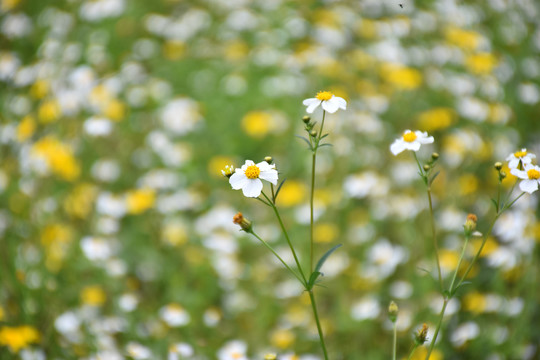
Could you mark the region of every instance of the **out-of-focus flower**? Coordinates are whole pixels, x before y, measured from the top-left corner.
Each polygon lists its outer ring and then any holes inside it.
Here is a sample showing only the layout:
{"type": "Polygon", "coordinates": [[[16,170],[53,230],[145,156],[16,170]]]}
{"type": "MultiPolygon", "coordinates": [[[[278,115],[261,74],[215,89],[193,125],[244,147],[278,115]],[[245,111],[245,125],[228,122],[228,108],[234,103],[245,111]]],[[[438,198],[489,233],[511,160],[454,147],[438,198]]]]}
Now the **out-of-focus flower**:
{"type": "Polygon", "coordinates": [[[256,164],[250,160],[246,160],[245,164],[241,168],[237,168],[234,174],[230,177],[229,182],[234,190],[242,189],[244,196],[249,197],[258,197],[261,193],[263,186],[261,179],[268,181],[277,186],[278,173],[275,169],[275,164],[270,165],[265,161],[256,164]]]}
{"type": "Polygon", "coordinates": [[[428,329],[428,325],[424,323],[421,329],[418,330],[417,334],[415,334],[415,342],[419,345],[420,345],[424,344],[427,340],[428,329]]]}
{"type": "Polygon", "coordinates": [[[106,295],[103,289],[99,286],[86,286],[81,292],[81,300],[85,305],[94,306],[101,306],[106,300],[106,295]]]}
{"type": "Polygon", "coordinates": [[[39,333],[33,326],[23,325],[25,326],[11,327],[5,326],[0,329],[0,346],[5,346],[9,347],[12,352],[17,353],[22,349],[26,348],[30,344],[38,342],[40,337],[39,333]]]}
{"type": "Polygon", "coordinates": [[[530,194],[538,190],[538,186],[540,182],[540,167],[529,164],[524,165],[524,170],[514,169],[511,170],[511,173],[521,179],[522,179],[519,186],[521,190],[530,194]]]}
{"type": "Polygon", "coordinates": [[[138,360],[141,359],[148,359],[152,358],[152,354],[150,350],[146,347],[138,343],[132,342],[131,342],[126,345],[126,350],[129,356],[133,358],[138,360]]]}
{"type": "Polygon", "coordinates": [[[533,158],[536,158],[536,155],[529,153],[528,153],[526,148],[524,148],[520,150],[522,151],[517,151],[514,153],[509,155],[506,159],[508,162],[508,167],[511,169],[516,169],[527,164],[531,164],[533,158]]]}
{"type": "Polygon", "coordinates": [[[227,343],[219,350],[217,354],[219,360],[248,360],[247,355],[246,357],[247,346],[245,342],[239,340],[235,340],[227,343]]]}
{"type": "Polygon", "coordinates": [[[193,347],[190,345],[186,343],[178,343],[169,347],[169,349],[168,360],[178,360],[187,358],[191,357],[194,353],[193,347]]]}
{"type": "Polygon", "coordinates": [[[330,113],[335,113],[339,109],[346,110],[347,103],[342,97],[337,97],[332,93],[328,91],[321,91],[317,93],[316,98],[308,98],[303,101],[303,105],[307,106],[306,113],[313,113],[316,108],[321,105],[324,110],[330,113]]]}
{"type": "Polygon", "coordinates": [[[229,178],[233,175],[235,170],[233,165],[226,165],[224,169],[221,170],[221,172],[225,177],[229,178]]]}
{"type": "Polygon", "coordinates": [[[416,131],[406,130],[401,138],[396,139],[390,148],[391,152],[395,155],[397,155],[403,151],[406,150],[418,151],[422,144],[429,144],[434,142],[434,138],[432,136],[428,136],[427,132],[416,131]]]}
{"type": "Polygon", "coordinates": [[[167,305],[160,309],[160,316],[169,326],[174,327],[178,327],[186,325],[190,322],[190,316],[188,312],[180,305],[175,303],[170,303],[172,304],[167,305]]]}
{"type": "Polygon", "coordinates": [[[149,209],[152,208],[155,202],[155,191],[151,189],[138,189],[127,193],[126,198],[127,209],[129,213],[134,214],[140,214],[149,209]]]}

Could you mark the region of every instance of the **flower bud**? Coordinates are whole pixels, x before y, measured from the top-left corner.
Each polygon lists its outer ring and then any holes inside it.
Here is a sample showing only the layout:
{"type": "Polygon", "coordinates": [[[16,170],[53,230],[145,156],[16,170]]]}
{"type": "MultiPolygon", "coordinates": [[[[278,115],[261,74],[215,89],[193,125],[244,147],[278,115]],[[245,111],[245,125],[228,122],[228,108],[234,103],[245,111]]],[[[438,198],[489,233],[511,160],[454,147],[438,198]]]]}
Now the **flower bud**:
{"type": "Polygon", "coordinates": [[[428,325],[425,322],[420,330],[415,334],[415,340],[416,344],[421,345],[423,345],[427,340],[428,325]]]}
{"type": "Polygon", "coordinates": [[[316,137],[318,133],[316,132],[318,131],[312,130],[310,133],[310,134],[312,137],[316,137]]]}
{"type": "Polygon", "coordinates": [[[430,170],[431,169],[430,165],[426,164],[423,166],[424,171],[426,172],[430,170]]]}
{"type": "Polygon", "coordinates": [[[241,227],[243,231],[250,233],[252,232],[252,224],[248,219],[244,218],[242,213],[238,212],[233,218],[233,222],[241,227]]]}
{"type": "Polygon", "coordinates": [[[225,167],[221,172],[225,177],[229,178],[234,174],[235,170],[233,166],[234,165],[226,165],[225,167]]]}
{"type": "Polygon", "coordinates": [[[502,179],[506,178],[507,175],[506,172],[502,171],[501,170],[499,174],[500,180],[504,180],[502,179]]]}
{"type": "Polygon", "coordinates": [[[390,320],[394,323],[396,322],[399,309],[397,305],[394,301],[391,301],[388,308],[388,315],[390,320]]]}
{"type": "Polygon", "coordinates": [[[500,171],[502,169],[503,165],[501,162],[497,162],[494,164],[494,168],[498,171],[500,171]]]}
{"type": "Polygon", "coordinates": [[[439,154],[435,152],[431,154],[431,156],[434,161],[438,159],[439,158],[439,154]]]}
{"type": "Polygon", "coordinates": [[[277,358],[276,354],[269,353],[264,356],[264,360],[276,360],[277,358]]]}
{"type": "Polygon", "coordinates": [[[310,116],[303,116],[302,121],[307,124],[308,123],[309,123],[311,119],[310,116]]]}
{"type": "Polygon", "coordinates": [[[270,156],[267,156],[263,159],[269,164],[271,164],[273,160],[274,159],[270,156]]]}
{"type": "Polygon", "coordinates": [[[466,234],[470,236],[474,231],[476,229],[477,223],[477,216],[474,214],[468,214],[467,218],[464,225],[464,229],[466,234]]]}

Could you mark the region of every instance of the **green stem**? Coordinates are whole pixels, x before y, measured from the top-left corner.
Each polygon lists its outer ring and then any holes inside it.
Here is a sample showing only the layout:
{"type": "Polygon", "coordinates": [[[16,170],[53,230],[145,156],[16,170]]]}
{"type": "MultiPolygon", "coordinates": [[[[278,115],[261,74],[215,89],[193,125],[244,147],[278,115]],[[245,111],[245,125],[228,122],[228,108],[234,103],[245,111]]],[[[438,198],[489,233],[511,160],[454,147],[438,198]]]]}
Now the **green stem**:
{"type": "Polygon", "coordinates": [[[444,301],[439,317],[439,320],[432,340],[426,356],[424,360],[429,360],[431,354],[433,349],[441,327],[444,316],[445,311],[449,301],[449,298],[445,298],[444,301]]]}
{"type": "Polygon", "coordinates": [[[396,360],[397,352],[397,321],[394,322],[393,333],[393,355],[392,359],[395,360],[396,360]]]}
{"type": "Polygon", "coordinates": [[[321,126],[317,137],[315,140],[315,144],[312,151],[312,165],[311,180],[310,203],[310,273],[313,272],[314,254],[314,202],[315,180],[316,156],[323,130],[325,118],[326,111],[323,111],[321,126]]]}
{"type": "Polygon", "coordinates": [[[278,211],[277,207],[272,203],[271,202],[267,195],[263,192],[262,191],[263,196],[270,202],[275,214],[277,218],[283,233],[285,237],[293,255],[295,261],[303,281],[303,284],[306,288],[307,284],[307,281],[299,261],[298,258],[288,234],[281,218],[278,211]]]}
{"type": "Polygon", "coordinates": [[[288,265],[276,252],[266,241],[261,238],[252,230],[251,233],[254,236],[270,250],[281,262],[303,285],[303,281],[297,273],[291,268],[288,265]]]}
{"type": "Polygon", "coordinates": [[[418,346],[419,345],[415,343],[415,344],[409,355],[409,356],[407,360],[413,359],[412,358],[412,357],[418,346]]]}
{"type": "Polygon", "coordinates": [[[328,360],[328,356],[327,351],[324,340],[323,333],[318,314],[314,297],[313,290],[309,290],[309,294],[314,315],[317,327],[320,340],[320,342],[324,355],[325,360],[328,360]]]}
{"type": "Polygon", "coordinates": [[[437,264],[438,277],[440,285],[441,290],[443,289],[442,276],[439,255],[439,251],[436,234],[436,230],[434,218],[433,207],[432,202],[431,189],[428,185],[427,192],[429,202],[430,216],[432,231],[433,242],[435,251],[436,264],[437,264]]]}
{"type": "Polygon", "coordinates": [[[450,285],[449,290],[450,297],[452,297],[453,296],[454,286],[457,276],[459,269],[465,254],[467,246],[469,242],[470,238],[470,234],[466,234],[465,237],[465,242],[459,259],[450,285]]]}

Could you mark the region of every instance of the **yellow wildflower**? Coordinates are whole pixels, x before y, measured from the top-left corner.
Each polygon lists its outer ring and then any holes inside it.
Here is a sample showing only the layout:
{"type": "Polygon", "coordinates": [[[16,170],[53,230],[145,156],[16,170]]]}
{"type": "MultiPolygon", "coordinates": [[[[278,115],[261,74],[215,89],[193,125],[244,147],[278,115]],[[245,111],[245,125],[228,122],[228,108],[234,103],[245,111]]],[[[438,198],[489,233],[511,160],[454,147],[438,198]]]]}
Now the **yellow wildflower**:
{"type": "Polygon", "coordinates": [[[307,194],[307,189],[303,182],[295,180],[287,180],[283,185],[279,192],[277,200],[277,204],[281,206],[288,207],[294,206],[304,202],[307,194]]]}
{"type": "Polygon", "coordinates": [[[316,224],[314,228],[314,241],[318,243],[328,243],[334,241],[338,237],[339,233],[338,227],[334,224],[330,223],[323,223],[319,224],[316,224]]]}
{"type": "Polygon", "coordinates": [[[279,348],[284,349],[288,348],[292,345],[295,340],[295,336],[294,333],[289,330],[284,329],[282,330],[278,330],[274,332],[271,336],[271,344],[279,348]]]}
{"type": "Polygon", "coordinates": [[[140,214],[149,209],[152,208],[155,202],[155,191],[151,189],[139,189],[128,192],[126,196],[126,200],[128,212],[132,214],[140,214]]]}
{"type": "Polygon", "coordinates": [[[60,117],[61,113],[61,108],[56,100],[49,100],[42,103],[38,110],[38,117],[41,122],[47,124],[56,121],[60,117]]]}
{"type": "Polygon", "coordinates": [[[455,27],[451,27],[446,30],[445,36],[448,42],[461,48],[465,50],[474,50],[480,45],[481,35],[475,32],[462,29],[455,27]]]}
{"type": "Polygon", "coordinates": [[[36,343],[39,341],[40,335],[38,331],[34,327],[27,325],[22,325],[24,326],[12,327],[5,326],[0,329],[0,345],[9,347],[12,352],[17,353],[21,350],[25,348],[32,343],[36,343]]]}
{"type": "Polygon", "coordinates": [[[471,55],[466,58],[465,64],[469,71],[477,75],[490,74],[495,67],[497,66],[498,62],[496,58],[493,54],[489,53],[478,53],[480,54],[471,55]]]}
{"type": "Polygon", "coordinates": [[[32,116],[28,115],[22,119],[17,128],[17,139],[19,142],[23,142],[30,138],[34,133],[36,128],[36,124],[35,120],[32,116]]]}
{"type": "Polygon", "coordinates": [[[85,305],[96,306],[101,306],[106,300],[106,295],[103,289],[99,286],[86,286],[81,292],[81,300],[85,305]]]}
{"type": "Polygon", "coordinates": [[[186,46],[184,42],[178,41],[168,40],[170,41],[166,41],[163,47],[162,51],[165,58],[169,60],[179,60],[184,54],[186,50],[186,46]]]}
{"type": "Polygon", "coordinates": [[[264,137],[267,133],[271,131],[273,123],[273,118],[269,113],[261,111],[253,111],[246,114],[243,118],[241,124],[243,130],[250,136],[256,138],[260,138],[264,137]]]}
{"type": "Polygon", "coordinates": [[[76,179],[80,174],[80,167],[70,148],[53,137],[49,136],[41,139],[33,145],[32,153],[44,159],[51,171],[65,180],[72,181],[76,179]]]}
{"type": "Polygon", "coordinates": [[[412,90],[417,88],[421,85],[422,81],[422,74],[418,70],[411,68],[395,64],[386,63],[381,66],[380,73],[381,77],[388,83],[394,86],[399,90],[412,90]]]}
{"type": "Polygon", "coordinates": [[[417,123],[419,128],[429,132],[445,129],[454,123],[456,118],[456,114],[454,110],[450,108],[441,107],[437,107],[423,112],[419,114],[417,123]]]}

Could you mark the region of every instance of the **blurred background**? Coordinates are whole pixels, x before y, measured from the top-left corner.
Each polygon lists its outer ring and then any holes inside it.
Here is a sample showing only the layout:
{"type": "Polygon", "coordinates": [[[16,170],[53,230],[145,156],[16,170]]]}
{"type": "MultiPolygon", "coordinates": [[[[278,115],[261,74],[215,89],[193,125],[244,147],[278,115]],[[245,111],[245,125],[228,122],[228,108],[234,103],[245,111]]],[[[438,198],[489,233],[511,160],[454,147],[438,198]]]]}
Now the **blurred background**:
{"type": "MultiPolygon", "coordinates": [[[[226,165],[273,156],[285,185],[277,202],[296,246],[307,255],[309,234],[308,182],[311,159],[304,143],[293,135],[303,133],[304,100],[325,89],[348,100],[348,110],[327,116],[325,124],[332,147],[321,148],[318,156],[315,237],[318,256],[337,243],[345,244],[324,264],[324,281],[316,294],[331,359],[388,359],[391,355],[391,326],[386,313],[390,299],[399,304],[398,355],[405,359],[412,344],[412,335],[425,321],[433,330],[442,302],[435,280],[426,193],[410,152],[393,157],[388,146],[407,129],[428,131],[436,140],[417,154],[423,163],[438,151],[440,172],[433,189],[443,272],[446,281],[456,266],[463,241],[462,226],[469,211],[479,215],[478,230],[485,232],[494,215],[490,199],[496,195],[497,177],[492,164],[523,148],[540,156],[540,3],[533,0],[420,1],[402,0],[310,1],[252,0],[2,0],[0,7],[0,268],[0,359],[18,359],[262,359],[266,352],[276,352],[282,360],[322,359],[307,295],[266,249],[231,223],[237,210],[253,221],[257,232],[290,261],[286,244],[269,209],[233,190],[219,171],[226,165]]],[[[431,359],[539,359],[540,335],[538,272],[540,225],[537,193],[525,196],[499,219],[467,286],[450,302],[440,340],[431,359]]],[[[509,175],[502,187],[508,192],[517,180],[509,175]]],[[[481,242],[477,238],[467,252],[469,261],[481,242]]],[[[312,117],[320,122],[320,108],[312,117]]]]}

